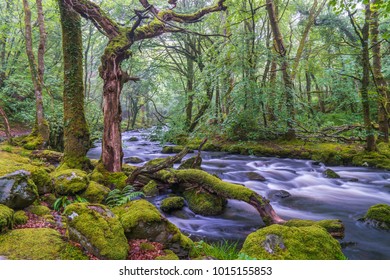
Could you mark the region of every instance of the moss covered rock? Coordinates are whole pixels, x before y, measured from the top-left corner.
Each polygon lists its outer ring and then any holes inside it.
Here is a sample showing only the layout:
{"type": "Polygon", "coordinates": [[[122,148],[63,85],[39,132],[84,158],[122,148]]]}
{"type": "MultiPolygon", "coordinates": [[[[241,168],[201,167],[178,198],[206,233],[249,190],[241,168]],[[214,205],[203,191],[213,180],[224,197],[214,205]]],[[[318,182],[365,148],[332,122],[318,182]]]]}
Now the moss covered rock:
{"type": "Polygon", "coordinates": [[[153,197],[159,195],[159,191],[157,183],[153,180],[151,180],[142,188],[142,192],[146,195],[144,196],[153,197]]]}
{"type": "Polygon", "coordinates": [[[85,198],[88,202],[95,203],[102,203],[105,199],[110,191],[110,189],[109,188],[94,181],[90,181],[90,182],[87,188],[84,193],[81,194],[81,197],[85,198]]]}
{"type": "Polygon", "coordinates": [[[300,227],[305,227],[315,225],[322,227],[327,230],[327,232],[331,234],[333,237],[338,238],[343,238],[345,229],[343,224],[342,221],[337,219],[327,220],[314,221],[310,220],[293,219],[288,221],[283,225],[287,226],[300,227]]]}
{"type": "Polygon", "coordinates": [[[132,201],[119,207],[114,208],[113,210],[119,217],[125,231],[125,233],[128,239],[146,239],[150,241],[162,243],[167,248],[171,250],[180,257],[187,257],[193,243],[189,238],[182,234],[178,228],[161,215],[157,208],[147,201],[142,199],[140,200],[132,201]]]}
{"type": "Polygon", "coordinates": [[[201,169],[202,159],[201,157],[195,156],[194,156],[182,162],[178,168],[179,169],[201,169]]]}
{"type": "Polygon", "coordinates": [[[27,208],[26,207],[26,212],[27,211],[38,216],[42,216],[42,217],[46,215],[50,215],[51,214],[51,210],[47,207],[42,205],[32,205],[27,208]]]}
{"type": "Polygon", "coordinates": [[[28,219],[28,216],[27,216],[25,211],[21,210],[14,212],[14,224],[17,225],[22,225],[26,223],[27,223],[28,219]]]}
{"type": "Polygon", "coordinates": [[[19,170],[1,177],[0,178],[0,203],[8,206],[13,209],[22,209],[30,205],[35,201],[38,196],[37,188],[33,181],[30,179],[31,173],[25,170],[19,170]]]}
{"type": "Polygon", "coordinates": [[[279,225],[271,225],[248,235],[240,252],[250,257],[258,259],[293,260],[335,260],[346,259],[341,250],[341,247],[337,240],[332,237],[324,228],[318,226],[296,227],[291,227],[279,225]]]}
{"type": "Polygon", "coordinates": [[[363,219],[366,222],[376,227],[383,229],[390,230],[390,205],[384,204],[378,204],[369,208],[366,214],[363,219]]]}
{"type": "Polygon", "coordinates": [[[0,233],[9,229],[12,229],[14,220],[14,213],[13,209],[10,208],[5,205],[1,204],[0,205],[0,233]]]}
{"type": "MultiPolygon", "coordinates": [[[[164,146],[162,149],[161,153],[166,154],[173,154],[181,152],[185,147],[183,146],[178,145],[176,146],[164,146]]],[[[194,151],[190,150],[189,153],[193,152],[194,151]]]]}
{"type": "Polygon", "coordinates": [[[339,178],[341,177],[336,173],[336,172],[331,169],[327,169],[324,171],[324,175],[328,178],[334,179],[339,178]]]}
{"type": "Polygon", "coordinates": [[[65,242],[60,234],[56,230],[47,228],[38,228],[36,229],[19,229],[10,231],[3,235],[0,235],[0,254],[11,260],[77,260],[88,259],[82,251],[72,245],[65,242]]]}
{"type": "Polygon", "coordinates": [[[168,213],[172,212],[173,211],[182,209],[185,205],[185,201],[183,197],[175,196],[177,197],[170,197],[166,198],[161,202],[160,209],[165,212],[168,213]]]}
{"type": "Polygon", "coordinates": [[[126,181],[128,177],[124,172],[108,172],[104,167],[102,163],[99,163],[95,168],[91,174],[89,176],[90,180],[97,182],[111,189],[116,189],[114,188],[122,189],[127,185],[126,181]]]}
{"type": "Polygon", "coordinates": [[[205,216],[210,216],[217,215],[221,214],[224,210],[227,203],[227,200],[222,197],[212,194],[208,192],[197,189],[191,189],[184,192],[183,195],[187,202],[188,206],[194,213],[199,214],[205,216]]]}
{"type": "Polygon", "coordinates": [[[102,259],[122,260],[127,258],[128,250],[128,243],[122,226],[117,217],[106,207],[99,204],[79,203],[75,203],[65,207],[64,214],[67,218],[67,228],[70,239],[81,244],[84,249],[96,256],[102,259]]]}
{"type": "Polygon", "coordinates": [[[89,181],[87,175],[84,171],[77,169],[66,169],[64,170],[59,170],[52,173],[52,178],[55,191],[58,195],[71,195],[78,194],[82,192],[87,189],[88,183],[89,181]]]}

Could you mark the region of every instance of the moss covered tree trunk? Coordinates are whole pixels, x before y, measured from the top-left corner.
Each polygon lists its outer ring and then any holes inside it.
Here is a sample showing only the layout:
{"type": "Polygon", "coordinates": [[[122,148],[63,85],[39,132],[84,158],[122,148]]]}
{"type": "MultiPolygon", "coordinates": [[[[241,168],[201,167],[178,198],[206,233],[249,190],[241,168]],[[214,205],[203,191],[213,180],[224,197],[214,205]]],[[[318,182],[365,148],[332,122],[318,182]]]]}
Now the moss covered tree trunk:
{"type": "Polygon", "coordinates": [[[62,43],[64,62],[64,91],[63,95],[64,113],[64,163],[71,168],[85,168],[88,162],[86,154],[90,146],[90,136],[89,131],[85,117],[84,104],[83,69],[82,39],[81,26],[81,19],[78,13],[75,12],[65,5],[63,0],[58,0],[61,15],[62,37],[62,43]]]}
{"type": "Polygon", "coordinates": [[[36,114],[35,125],[31,135],[41,138],[39,141],[42,146],[47,146],[49,139],[49,126],[44,116],[44,110],[42,93],[44,72],[45,67],[44,62],[44,57],[46,41],[46,34],[44,22],[44,17],[41,0],[36,0],[38,15],[38,24],[40,37],[38,49],[38,62],[36,62],[33,50],[32,25],[31,22],[31,11],[29,5],[28,0],[23,0],[23,7],[25,16],[24,20],[25,24],[25,37],[26,49],[34,90],[36,105],[36,114]]]}

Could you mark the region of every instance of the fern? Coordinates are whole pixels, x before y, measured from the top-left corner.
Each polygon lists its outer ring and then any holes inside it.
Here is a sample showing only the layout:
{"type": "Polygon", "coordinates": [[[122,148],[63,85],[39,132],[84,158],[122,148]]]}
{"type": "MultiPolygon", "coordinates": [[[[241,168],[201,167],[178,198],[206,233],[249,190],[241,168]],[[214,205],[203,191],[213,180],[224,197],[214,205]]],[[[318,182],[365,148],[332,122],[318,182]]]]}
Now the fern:
{"type": "Polygon", "coordinates": [[[130,201],[134,200],[141,197],[145,197],[144,193],[140,191],[135,191],[134,187],[130,185],[127,186],[121,190],[117,189],[112,190],[108,195],[105,201],[106,205],[110,206],[108,207],[112,207],[119,206],[125,204],[130,201]]]}
{"type": "Polygon", "coordinates": [[[74,198],[66,196],[62,196],[56,199],[56,200],[53,205],[53,208],[55,211],[59,211],[65,209],[66,207],[67,206],[73,203],[78,203],[89,202],[84,198],[80,197],[79,195],[75,195],[75,197],[74,198]]]}

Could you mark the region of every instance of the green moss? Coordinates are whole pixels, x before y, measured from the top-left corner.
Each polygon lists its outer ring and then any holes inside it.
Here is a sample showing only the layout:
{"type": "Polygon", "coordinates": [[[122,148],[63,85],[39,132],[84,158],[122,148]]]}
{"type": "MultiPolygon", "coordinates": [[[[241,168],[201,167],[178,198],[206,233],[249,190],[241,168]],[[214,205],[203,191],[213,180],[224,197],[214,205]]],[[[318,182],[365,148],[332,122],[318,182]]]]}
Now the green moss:
{"type": "Polygon", "coordinates": [[[333,237],[342,238],[344,237],[344,231],[345,229],[343,223],[339,220],[335,219],[331,220],[325,220],[315,221],[309,220],[293,219],[288,221],[283,225],[285,226],[300,227],[304,227],[316,225],[322,227],[327,230],[327,232],[331,234],[333,237]]]}
{"type": "Polygon", "coordinates": [[[104,167],[102,163],[99,163],[90,175],[90,179],[104,185],[105,186],[110,188],[111,189],[116,189],[114,188],[122,189],[127,185],[126,181],[128,177],[124,172],[108,172],[104,167]]]}
{"type": "Polygon", "coordinates": [[[165,212],[169,213],[175,210],[177,210],[181,209],[185,206],[185,202],[183,197],[178,197],[169,197],[165,199],[161,202],[160,209],[165,212]]]}
{"type": "Polygon", "coordinates": [[[338,241],[331,237],[323,228],[318,226],[298,227],[290,227],[278,225],[271,225],[248,235],[240,252],[253,258],[260,259],[297,260],[340,260],[345,259],[338,241]]]}
{"type": "Polygon", "coordinates": [[[169,250],[164,250],[164,253],[165,255],[160,256],[154,259],[157,260],[179,260],[179,258],[173,251],[169,250]]]}
{"type": "Polygon", "coordinates": [[[390,229],[390,205],[384,204],[376,204],[378,205],[371,206],[364,217],[364,220],[371,222],[372,222],[378,227],[384,229],[390,229]]]}
{"type": "Polygon", "coordinates": [[[41,205],[30,205],[26,210],[33,214],[40,216],[50,215],[51,211],[48,207],[41,205]]]}
{"type": "Polygon", "coordinates": [[[324,172],[325,176],[328,178],[337,179],[335,178],[340,178],[340,177],[336,172],[331,169],[326,169],[324,172]]]}
{"type": "MultiPolygon", "coordinates": [[[[186,147],[178,145],[176,146],[164,146],[162,149],[161,153],[166,154],[175,154],[180,152],[186,147]]],[[[188,151],[191,152],[193,151],[188,151]]]]}
{"type": "Polygon", "coordinates": [[[53,260],[70,259],[69,257],[80,259],[86,259],[86,257],[81,251],[65,242],[60,234],[56,230],[45,228],[39,228],[35,229],[19,229],[10,231],[3,235],[0,235],[0,255],[4,255],[7,259],[14,260],[53,260]]]}
{"type": "Polygon", "coordinates": [[[83,247],[98,257],[105,259],[111,259],[115,260],[126,259],[128,252],[128,247],[127,240],[125,236],[123,228],[117,217],[107,208],[104,206],[99,204],[75,203],[66,207],[63,214],[68,217],[67,222],[67,226],[70,239],[80,242],[83,247]]]}
{"type": "Polygon", "coordinates": [[[88,180],[87,175],[84,171],[77,169],[66,169],[64,170],[57,170],[51,174],[54,184],[54,188],[56,193],[60,195],[72,195],[80,193],[86,189],[88,185],[88,180]]]}
{"type": "Polygon", "coordinates": [[[35,168],[31,173],[31,178],[34,182],[37,187],[38,191],[40,195],[51,192],[53,189],[52,181],[50,176],[46,169],[42,168],[35,168]]]}
{"type": "Polygon", "coordinates": [[[14,210],[2,204],[0,204],[0,233],[9,229],[12,229],[14,220],[14,210]]]}
{"type": "Polygon", "coordinates": [[[194,213],[199,214],[205,216],[209,216],[218,215],[222,213],[226,204],[226,200],[218,195],[211,194],[207,192],[195,189],[190,189],[192,190],[185,191],[183,194],[187,202],[189,207],[194,213]]]}
{"type": "Polygon", "coordinates": [[[14,224],[17,225],[22,225],[26,223],[27,223],[28,219],[28,216],[27,216],[25,211],[21,210],[17,211],[16,211],[14,215],[14,224]]]}
{"type": "Polygon", "coordinates": [[[151,197],[156,196],[159,194],[158,186],[156,182],[154,180],[150,180],[142,189],[142,192],[147,196],[151,197]]]}
{"type": "Polygon", "coordinates": [[[92,203],[102,203],[105,199],[110,191],[110,189],[94,181],[90,181],[90,182],[86,190],[80,195],[88,201],[92,203]]]}
{"type": "Polygon", "coordinates": [[[28,150],[34,150],[40,148],[43,144],[44,141],[41,135],[37,136],[32,133],[29,135],[24,137],[22,140],[23,147],[28,150]]]}

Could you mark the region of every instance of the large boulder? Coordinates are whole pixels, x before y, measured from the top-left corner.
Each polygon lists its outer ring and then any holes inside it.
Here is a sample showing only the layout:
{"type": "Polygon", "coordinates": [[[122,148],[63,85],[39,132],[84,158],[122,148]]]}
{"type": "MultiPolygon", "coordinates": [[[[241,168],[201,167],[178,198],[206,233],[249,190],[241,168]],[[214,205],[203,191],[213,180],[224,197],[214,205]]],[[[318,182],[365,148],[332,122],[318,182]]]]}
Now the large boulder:
{"type": "Polygon", "coordinates": [[[335,219],[325,220],[321,220],[317,221],[309,220],[293,219],[288,221],[284,224],[285,226],[304,227],[316,225],[324,228],[330,234],[335,238],[340,238],[340,239],[344,238],[345,227],[344,226],[341,220],[335,219]]]}
{"type": "Polygon", "coordinates": [[[64,169],[62,170],[58,170],[52,173],[52,178],[55,191],[59,195],[73,195],[78,194],[82,192],[87,189],[89,181],[87,175],[84,171],[77,169],[64,169]]]}
{"type": "Polygon", "coordinates": [[[375,227],[382,229],[389,230],[390,228],[390,205],[384,204],[376,204],[378,205],[371,206],[368,210],[363,219],[365,222],[375,227]]]}
{"type": "Polygon", "coordinates": [[[261,259],[288,260],[332,260],[345,259],[338,241],[331,236],[325,229],[319,226],[295,227],[284,226],[275,224],[261,229],[248,235],[240,252],[252,258],[261,259]]]}
{"type": "Polygon", "coordinates": [[[30,205],[35,201],[38,196],[37,188],[33,181],[30,179],[31,173],[25,170],[19,170],[1,177],[0,178],[0,203],[5,205],[13,209],[22,209],[30,205]]]}
{"type": "Polygon", "coordinates": [[[13,209],[10,208],[5,205],[0,204],[0,233],[9,229],[12,229],[14,218],[14,213],[13,209]]]}
{"type": "Polygon", "coordinates": [[[6,234],[0,235],[0,256],[4,256],[6,259],[15,260],[77,260],[88,259],[88,257],[78,248],[64,241],[61,235],[56,230],[47,228],[28,228],[26,229],[18,229],[6,232],[6,234]]]}
{"type": "Polygon", "coordinates": [[[81,197],[85,198],[88,202],[95,203],[102,203],[110,192],[109,188],[94,181],[90,181],[90,182],[87,188],[81,195],[81,197]]]}
{"type": "Polygon", "coordinates": [[[183,196],[187,202],[188,206],[194,213],[205,216],[212,216],[221,214],[224,210],[227,203],[227,200],[220,196],[204,191],[197,189],[191,189],[184,191],[183,196]]]}
{"type": "Polygon", "coordinates": [[[64,214],[67,219],[67,229],[69,233],[69,238],[74,241],[81,244],[84,249],[101,259],[123,260],[127,258],[128,252],[128,243],[122,226],[117,217],[108,208],[103,205],[98,204],[80,203],[75,203],[65,207],[64,214]]]}
{"type": "Polygon", "coordinates": [[[127,239],[146,239],[150,241],[162,243],[166,248],[171,250],[180,257],[187,257],[193,243],[189,238],[182,234],[178,228],[164,217],[161,214],[155,206],[145,200],[141,199],[142,200],[136,200],[115,208],[113,210],[119,217],[121,223],[122,223],[127,239]]]}

